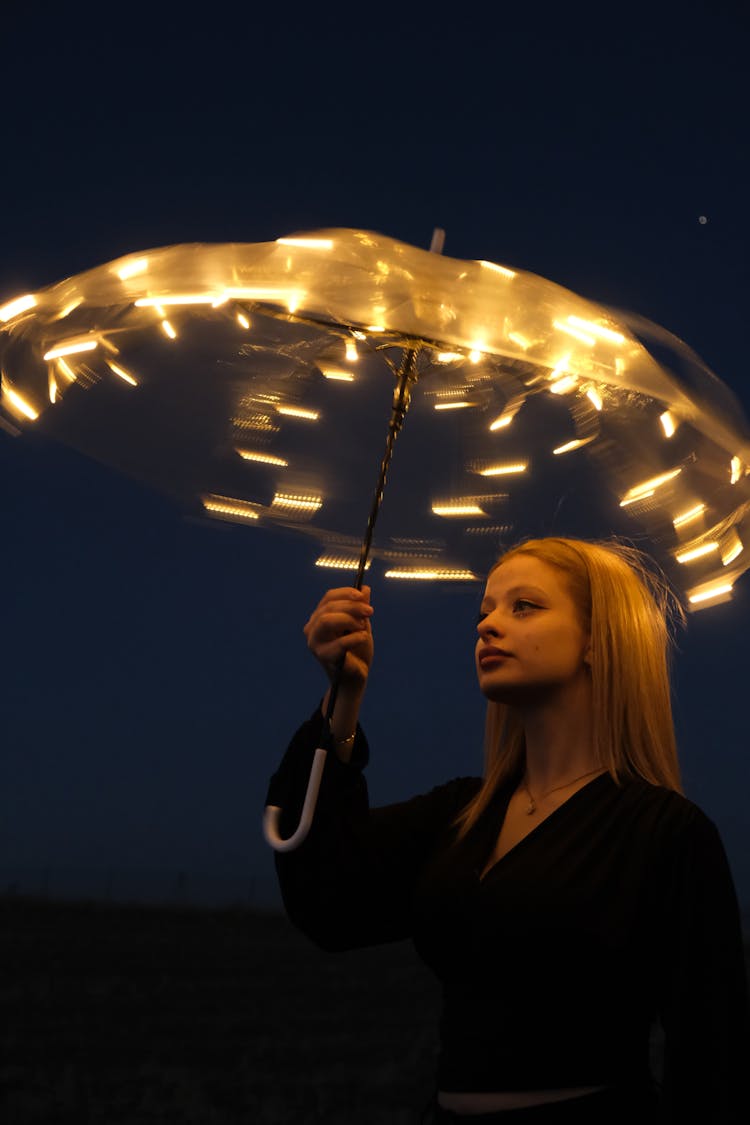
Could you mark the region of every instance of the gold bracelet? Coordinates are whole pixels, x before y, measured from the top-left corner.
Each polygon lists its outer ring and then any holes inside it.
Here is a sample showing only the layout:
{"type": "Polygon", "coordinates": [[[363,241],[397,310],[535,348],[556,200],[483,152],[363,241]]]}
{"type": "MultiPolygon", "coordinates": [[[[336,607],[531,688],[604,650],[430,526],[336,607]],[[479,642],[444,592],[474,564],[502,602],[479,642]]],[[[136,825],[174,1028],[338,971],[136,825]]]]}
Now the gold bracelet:
{"type": "Polygon", "coordinates": [[[342,739],[336,739],[335,741],[337,746],[347,746],[352,745],[356,737],[357,731],[355,730],[351,735],[346,738],[342,739]]]}

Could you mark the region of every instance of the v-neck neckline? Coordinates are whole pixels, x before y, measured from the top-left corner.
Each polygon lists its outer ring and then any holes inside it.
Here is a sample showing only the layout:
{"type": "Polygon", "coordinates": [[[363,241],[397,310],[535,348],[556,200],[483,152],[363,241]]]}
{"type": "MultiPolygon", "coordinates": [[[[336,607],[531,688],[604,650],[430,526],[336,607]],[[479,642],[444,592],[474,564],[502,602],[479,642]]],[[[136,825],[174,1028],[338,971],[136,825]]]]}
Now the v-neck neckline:
{"type": "MultiPolygon", "coordinates": [[[[483,886],[487,880],[505,860],[514,855],[528,841],[538,836],[540,832],[548,822],[556,818],[560,812],[568,806],[581,794],[587,791],[603,778],[610,778],[609,772],[605,771],[582,786],[567,798],[534,827],[506,852],[488,867],[486,866],[489,856],[496,847],[514,789],[510,787],[506,797],[497,802],[497,811],[503,810],[501,824],[493,838],[492,847],[490,852],[476,870],[479,885],[483,886]]],[[[489,814],[495,802],[493,799],[487,811],[489,814]]]]}

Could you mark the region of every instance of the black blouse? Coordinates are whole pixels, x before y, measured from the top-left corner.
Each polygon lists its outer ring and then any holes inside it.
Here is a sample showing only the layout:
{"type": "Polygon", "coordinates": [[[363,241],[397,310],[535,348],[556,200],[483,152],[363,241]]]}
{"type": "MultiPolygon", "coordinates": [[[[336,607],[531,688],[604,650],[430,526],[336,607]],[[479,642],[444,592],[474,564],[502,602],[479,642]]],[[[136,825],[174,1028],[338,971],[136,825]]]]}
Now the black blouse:
{"type": "MultiPolygon", "coordinates": [[[[478,777],[459,778],[403,803],[370,810],[363,770],[369,753],[360,730],[350,765],[329,753],[311,835],[297,851],[275,854],[283,900],[291,921],[324,949],[341,950],[409,938],[444,988],[437,1084],[444,1091],[502,1091],[597,1085],[632,1087],[649,1084],[649,1040],[652,1023],[659,1018],[665,1034],[663,1101],[666,1121],[730,1122],[750,1120],[750,1016],[739,910],[727,859],[716,827],[697,806],[679,794],[637,779],[618,786],[608,773],[597,776],[566,801],[480,877],[493,851],[515,783],[502,788],[468,836],[457,845],[451,822],[482,785],[478,777]]],[[[287,837],[296,826],[322,721],[318,711],[295,735],[269,789],[267,802],[282,807],[281,834],[287,837]]]]}

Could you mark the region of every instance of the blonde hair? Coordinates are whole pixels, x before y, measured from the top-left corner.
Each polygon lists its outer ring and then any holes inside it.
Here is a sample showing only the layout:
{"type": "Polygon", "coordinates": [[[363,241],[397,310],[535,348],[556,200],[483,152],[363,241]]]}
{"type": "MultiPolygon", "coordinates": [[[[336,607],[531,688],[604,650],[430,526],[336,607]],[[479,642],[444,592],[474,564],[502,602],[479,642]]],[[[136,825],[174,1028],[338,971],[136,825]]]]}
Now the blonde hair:
{"type": "MultiPolygon", "coordinates": [[[[669,660],[673,625],[686,621],[681,605],[651,560],[634,548],[616,541],[590,541],[553,537],[522,542],[505,553],[493,567],[493,571],[514,556],[530,555],[562,572],[586,630],[590,634],[594,755],[619,785],[627,778],[639,777],[655,785],[682,792],[671,706],[669,660]]],[[[485,729],[485,772],[482,787],[455,820],[459,840],[467,834],[503,783],[522,774],[525,757],[524,733],[518,713],[506,704],[489,701],[485,729]]]]}

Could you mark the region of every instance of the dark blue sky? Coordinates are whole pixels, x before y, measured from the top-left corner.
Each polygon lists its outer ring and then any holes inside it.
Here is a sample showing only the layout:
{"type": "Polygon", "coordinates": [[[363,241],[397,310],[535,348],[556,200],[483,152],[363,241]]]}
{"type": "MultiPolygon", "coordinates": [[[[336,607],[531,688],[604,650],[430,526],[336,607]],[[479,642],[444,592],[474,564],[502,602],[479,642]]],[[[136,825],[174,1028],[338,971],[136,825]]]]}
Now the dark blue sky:
{"type": "MultiPolygon", "coordinates": [[[[468,5],[445,23],[426,23],[401,7],[379,10],[374,27],[348,8],[257,13],[242,5],[192,19],[163,5],[104,28],[98,9],[4,16],[4,168],[0,183],[0,302],[134,250],[189,241],[266,241],[290,232],[332,226],[361,227],[426,246],[436,225],[447,229],[446,254],[484,258],[530,270],[600,302],[642,313],[689,342],[750,409],[745,357],[748,280],[748,84],[740,17],[700,4],[673,17],[629,11],[623,26],[553,5],[510,15],[468,5]]],[[[267,779],[295,723],[312,709],[324,684],[306,652],[300,628],[323,587],[304,548],[239,529],[191,524],[165,502],[70,451],[0,433],[3,547],[3,756],[0,864],[5,877],[72,889],[75,876],[91,890],[174,889],[179,870],[189,872],[188,893],[272,897],[271,858],[260,841],[260,812],[267,779]]],[[[476,592],[376,591],[377,660],[365,714],[374,752],[369,784],[375,801],[392,800],[480,768],[483,708],[473,684],[472,649],[476,592]]],[[[732,603],[692,617],[676,663],[676,705],[686,791],[716,821],[727,846],[745,911],[750,911],[745,639],[750,625],[750,587],[743,579],[732,603]]]]}

